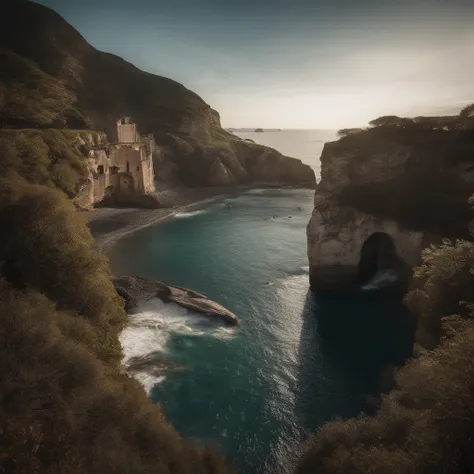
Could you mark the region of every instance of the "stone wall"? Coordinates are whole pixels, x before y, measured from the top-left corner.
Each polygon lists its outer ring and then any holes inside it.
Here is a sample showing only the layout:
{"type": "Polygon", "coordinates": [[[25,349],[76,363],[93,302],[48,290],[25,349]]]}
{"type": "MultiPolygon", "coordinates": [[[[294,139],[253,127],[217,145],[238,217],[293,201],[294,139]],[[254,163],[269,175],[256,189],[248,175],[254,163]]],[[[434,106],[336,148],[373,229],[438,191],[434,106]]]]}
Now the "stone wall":
{"type": "Polygon", "coordinates": [[[117,121],[117,137],[119,143],[133,143],[137,142],[137,133],[136,124],[132,123],[121,123],[121,121],[117,121]]]}
{"type": "Polygon", "coordinates": [[[92,148],[87,159],[87,165],[89,173],[88,180],[81,188],[75,202],[82,207],[90,207],[99,202],[103,201],[106,197],[111,198],[115,195],[125,194],[125,201],[141,203],[141,199],[133,199],[132,194],[148,194],[155,191],[152,149],[155,145],[152,137],[145,137],[146,143],[142,144],[138,143],[131,144],[113,145],[107,144],[106,138],[99,143],[93,142],[84,142],[84,144],[92,148]]]}
{"type": "MultiPolygon", "coordinates": [[[[153,161],[151,151],[147,152],[144,145],[137,144],[131,145],[115,145],[110,148],[110,159],[114,166],[119,168],[115,171],[119,174],[126,173],[132,177],[133,181],[133,191],[140,193],[149,193],[155,191],[154,182],[153,161]]],[[[117,192],[122,192],[124,188],[120,180],[113,183],[112,184],[117,192]]],[[[128,184],[126,189],[129,190],[128,184]]]]}

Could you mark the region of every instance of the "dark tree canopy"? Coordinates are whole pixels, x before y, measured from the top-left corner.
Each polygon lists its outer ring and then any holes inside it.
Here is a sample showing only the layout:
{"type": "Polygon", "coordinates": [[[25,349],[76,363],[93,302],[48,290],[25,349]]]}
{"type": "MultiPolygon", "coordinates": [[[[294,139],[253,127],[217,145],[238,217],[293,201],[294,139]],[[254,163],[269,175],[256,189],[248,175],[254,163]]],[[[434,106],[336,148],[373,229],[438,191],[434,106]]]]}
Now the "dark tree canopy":
{"type": "Polygon", "coordinates": [[[459,115],[463,118],[467,118],[474,117],[474,103],[469,105],[468,105],[461,110],[459,115]]]}
{"type": "Polygon", "coordinates": [[[337,134],[339,137],[343,137],[361,132],[365,129],[361,128],[346,128],[338,131],[337,134]]]}

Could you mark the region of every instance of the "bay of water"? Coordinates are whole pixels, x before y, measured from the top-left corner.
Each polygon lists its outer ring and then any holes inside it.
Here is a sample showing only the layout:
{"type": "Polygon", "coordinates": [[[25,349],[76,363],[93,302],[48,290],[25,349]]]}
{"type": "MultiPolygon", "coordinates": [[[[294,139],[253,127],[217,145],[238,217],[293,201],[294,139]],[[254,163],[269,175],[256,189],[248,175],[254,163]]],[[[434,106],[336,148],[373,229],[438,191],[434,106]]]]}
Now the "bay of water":
{"type": "Polygon", "coordinates": [[[359,295],[320,295],[316,298],[309,290],[305,230],[313,208],[313,190],[275,190],[254,190],[240,196],[218,202],[204,209],[190,213],[179,213],[165,223],[147,228],[121,240],[109,254],[115,274],[143,275],[198,291],[227,307],[241,319],[241,326],[229,328],[175,306],[152,300],[141,307],[121,336],[125,354],[125,364],[133,357],[157,355],[181,370],[160,374],[145,370],[136,375],[148,391],[152,400],[161,405],[167,419],[183,436],[219,445],[243,474],[292,473],[302,452],[302,443],[308,435],[328,420],[357,415],[364,406],[368,395],[378,393],[379,370],[388,361],[392,362],[410,346],[398,321],[403,309],[400,302],[374,292],[363,292],[359,295]]]}

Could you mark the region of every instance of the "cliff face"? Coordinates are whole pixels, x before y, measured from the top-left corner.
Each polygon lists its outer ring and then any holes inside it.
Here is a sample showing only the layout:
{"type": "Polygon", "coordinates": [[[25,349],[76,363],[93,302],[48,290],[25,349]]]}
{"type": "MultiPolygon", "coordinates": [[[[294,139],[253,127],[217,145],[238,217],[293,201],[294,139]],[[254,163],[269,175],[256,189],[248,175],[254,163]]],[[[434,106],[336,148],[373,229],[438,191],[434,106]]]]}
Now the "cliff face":
{"type": "Polygon", "coordinates": [[[230,135],[221,128],[219,114],[194,93],[175,81],[142,71],[117,56],[96,50],[70,25],[52,10],[31,2],[21,0],[10,5],[8,14],[0,18],[0,127],[5,128],[65,128],[98,130],[106,133],[110,142],[116,141],[116,118],[130,115],[143,133],[153,133],[162,152],[155,157],[156,173],[159,180],[169,184],[204,185],[222,185],[238,183],[272,182],[285,185],[316,186],[313,170],[298,160],[290,160],[274,150],[263,147],[257,148],[230,135]]]}
{"type": "Polygon", "coordinates": [[[285,156],[273,149],[263,146],[246,142],[222,130],[214,130],[213,134],[203,136],[197,135],[169,134],[166,138],[166,144],[155,159],[155,173],[159,180],[180,184],[205,186],[262,183],[275,183],[292,186],[302,186],[314,188],[316,184],[314,172],[309,166],[302,164],[300,160],[285,156]]]}
{"type": "Polygon", "coordinates": [[[472,215],[467,201],[474,189],[474,181],[471,170],[474,165],[474,134],[470,131],[423,130],[415,126],[411,128],[379,127],[362,131],[325,145],[321,158],[321,180],[316,189],[314,211],[307,229],[311,285],[313,289],[342,289],[358,287],[366,283],[378,272],[389,270],[396,273],[399,282],[407,282],[411,275],[410,268],[418,264],[421,250],[429,239],[448,236],[468,238],[468,222],[472,215]]]}

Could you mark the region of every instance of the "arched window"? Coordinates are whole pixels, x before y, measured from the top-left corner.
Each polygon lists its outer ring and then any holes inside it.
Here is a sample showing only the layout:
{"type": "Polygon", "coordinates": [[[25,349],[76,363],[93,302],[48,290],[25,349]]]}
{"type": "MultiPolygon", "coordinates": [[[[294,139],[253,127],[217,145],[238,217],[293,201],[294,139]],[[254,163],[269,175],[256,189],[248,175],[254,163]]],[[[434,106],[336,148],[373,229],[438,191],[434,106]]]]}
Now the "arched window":
{"type": "Polygon", "coordinates": [[[98,175],[99,174],[104,174],[104,167],[103,165],[99,165],[97,168],[98,175]]]}

